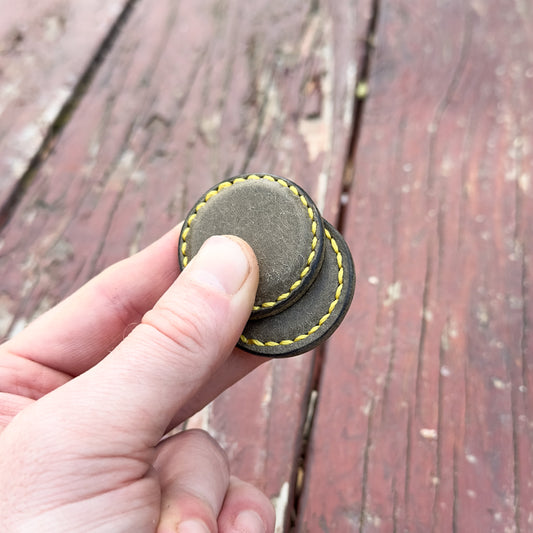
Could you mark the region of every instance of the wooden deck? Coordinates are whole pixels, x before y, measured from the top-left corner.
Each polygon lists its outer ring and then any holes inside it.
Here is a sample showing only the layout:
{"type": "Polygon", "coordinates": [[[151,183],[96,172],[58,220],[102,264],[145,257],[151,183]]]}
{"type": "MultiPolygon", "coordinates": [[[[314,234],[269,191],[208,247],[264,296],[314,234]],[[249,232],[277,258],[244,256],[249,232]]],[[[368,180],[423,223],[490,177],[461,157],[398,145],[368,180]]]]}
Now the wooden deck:
{"type": "Polygon", "coordinates": [[[0,1],[0,335],[10,336],[109,264],[140,249],[180,220],[202,191],[223,178],[242,172],[271,172],[297,181],[315,198],[325,217],[341,228],[352,250],[358,273],[357,296],[343,325],[319,353],[269,363],[220,397],[188,423],[208,429],[228,451],[234,473],[263,487],[276,505],[279,531],[316,532],[533,532],[533,4],[525,0],[259,0],[255,1],[41,0],[37,9],[30,0],[0,1]]]}

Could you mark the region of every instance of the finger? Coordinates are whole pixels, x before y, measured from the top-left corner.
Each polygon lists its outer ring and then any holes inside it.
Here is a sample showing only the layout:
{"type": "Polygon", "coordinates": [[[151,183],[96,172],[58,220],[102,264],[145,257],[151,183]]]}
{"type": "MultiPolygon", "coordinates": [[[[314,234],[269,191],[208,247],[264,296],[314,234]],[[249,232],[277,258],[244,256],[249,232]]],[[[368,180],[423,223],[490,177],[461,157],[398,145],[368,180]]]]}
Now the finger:
{"type": "Polygon", "coordinates": [[[218,531],[221,533],[236,533],[240,532],[253,533],[270,533],[274,532],[275,524],[275,513],[272,504],[265,494],[255,487],[232,476],[229,485],[225,500],[218,518],[218,531]]]}
{"type": "Polygon", "coordinates": [[[111,354],[90,370],[41,399],[42,406],[59,411],[67,418],[76,418],[77,424],[98,428],[113,427],[123,444],[128,435],[132,442],[150,446],[156,445],[177,412],[205,385],[231,353],[248,318],[254,301],[258,280],[258,267],[251,248],[243,241],[222,237],[210,238],[175,282],[134,330],[111,354]]]}
{"type": "Polygon", "coordinates": [[[216,531],[217,518],[223,503],[229,483],[229,469],[226,455],[214,439],[201,430],[189,430],[163,441],[158,447],[154,467],[158,474],[161,485],[161,513],[157,533],[166,533],[178,531],[189,532],[216,531]]]}
{"type": "Polygon", "coordinates": [[[3,360],[8,360],[8,354],[30,360],[70,376],[79,375],[96,364],[112,350],[142,318],[174,281],[179,272],[178,257],[180,224],[144,250],[108,268],[62,302],[37,319],[15,337],[2,345],[0,356],[3,360]]]}

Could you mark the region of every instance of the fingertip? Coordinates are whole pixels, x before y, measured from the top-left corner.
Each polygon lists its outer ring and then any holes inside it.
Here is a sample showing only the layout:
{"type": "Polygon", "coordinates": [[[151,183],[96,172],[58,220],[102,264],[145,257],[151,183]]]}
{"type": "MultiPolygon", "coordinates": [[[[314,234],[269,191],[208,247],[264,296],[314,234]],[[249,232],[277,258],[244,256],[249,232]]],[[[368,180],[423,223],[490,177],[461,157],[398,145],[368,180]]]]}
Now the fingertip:
{"type": "Polygon", "coordinates": [[[241,480],[235,476],[231,476],[227,494],[223,506],[219,515],[218,522],[219,531],[227,533],[235,532],[264,533],[270,533],[274,532],[275,526],[275,513],[273,505],[264,493],[254,486],[241,480]]]}
{"type": "Polygon", "coordinates": [[[193,280],[200,285],[206,285],[230,296],[237,294],[245,285],[250,293],[250,282],[254,291],[257,285],[257,261],[251,247],[244,241],[238,237],[221,235],[216,235],[207,239],[192,259],[184,272],[185,276],[193,280]]]}

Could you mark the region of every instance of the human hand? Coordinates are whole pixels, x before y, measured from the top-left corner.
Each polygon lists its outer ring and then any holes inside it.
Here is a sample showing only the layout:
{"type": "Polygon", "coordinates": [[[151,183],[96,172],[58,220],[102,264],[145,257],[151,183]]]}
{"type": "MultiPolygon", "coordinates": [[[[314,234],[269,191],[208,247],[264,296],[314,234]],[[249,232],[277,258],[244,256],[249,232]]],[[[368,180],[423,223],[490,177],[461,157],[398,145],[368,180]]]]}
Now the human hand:
{"type": "Polygon", "coordinates": [[[142,252],[111,267],[27,327],[23,332],[0,346],[0,521],[2,532],[20,531],[179,532],[185,533],[274,531],[274,517],[271,503],[259,490],[229,475],[227,457],[215,441],[204,432],[190,429],[161,441],[167,430],[177,425],[263,361],[234,348],[250,312],[258,283],[258,269],[252,250],[242,241],[220,237],[211,238],[176,281],[179,226],[142,252]]]}

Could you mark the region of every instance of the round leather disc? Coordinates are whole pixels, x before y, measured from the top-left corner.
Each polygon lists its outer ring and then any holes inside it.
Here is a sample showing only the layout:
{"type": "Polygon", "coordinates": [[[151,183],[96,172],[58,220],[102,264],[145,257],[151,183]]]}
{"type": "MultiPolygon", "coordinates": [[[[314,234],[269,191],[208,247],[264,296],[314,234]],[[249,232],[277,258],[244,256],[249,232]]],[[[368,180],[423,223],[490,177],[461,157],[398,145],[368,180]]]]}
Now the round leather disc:
{"type": "Polygon", "coordinates": [[[222,182],[209,190],[190,211],[184,223],[180,237],[179,260],[181,268],[185,268],[190,259],[196,254],[205,240],[211,236],[229,234],[241,237],[250,244],[256,255],[259,266],[259,285],[251,319],[257,319],[272,315],[290,307],[302,297],[313,283],[321,267],[324,253],[324,236],[323,221],[313,201],[302,189],[287,179],[263,174],[254,174],[235,177],[222,182]]]}
{"type": "Polygon", "coordinates": [[[309,290],[295,303],[276,315],[248,322],[237,346],[254,354],[273,357],[285,357],[297,355],[310,350],[328,338],[340,324],[348,309],[353,297],[355,286],[355,271],[351,254],[342,236],[328,222],[324,221],[325,235],[325,248],[323,264],[319,273],[309,290]]]}

